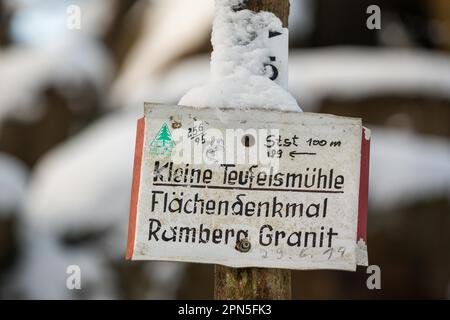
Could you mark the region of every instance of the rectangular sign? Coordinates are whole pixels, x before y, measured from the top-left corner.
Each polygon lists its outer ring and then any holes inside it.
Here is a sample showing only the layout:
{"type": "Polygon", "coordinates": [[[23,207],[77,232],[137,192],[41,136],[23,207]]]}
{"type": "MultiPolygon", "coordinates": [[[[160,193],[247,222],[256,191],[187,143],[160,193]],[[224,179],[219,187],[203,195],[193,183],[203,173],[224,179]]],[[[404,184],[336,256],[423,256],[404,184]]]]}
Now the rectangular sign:
{"type": "Polygon", "coordinates": [[[175,261],[222,264],[233,267],[256,267],[302,269],[323,269],[356,270],[356,265],[367,265],[366,233],[370,132],[362,126],[361,120],[322,114],[298,113],[258,110],[206,109],[150,104],[146,104],[144,118],[138,121],[127,253],[127,259],[175,261]]]}

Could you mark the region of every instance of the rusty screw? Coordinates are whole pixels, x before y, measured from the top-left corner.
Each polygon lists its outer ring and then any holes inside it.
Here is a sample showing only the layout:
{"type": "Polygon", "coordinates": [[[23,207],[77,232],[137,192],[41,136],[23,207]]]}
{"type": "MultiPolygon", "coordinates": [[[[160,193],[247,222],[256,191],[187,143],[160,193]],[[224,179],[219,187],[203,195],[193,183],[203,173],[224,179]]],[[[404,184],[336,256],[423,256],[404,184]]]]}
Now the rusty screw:
{"type": "Polygon", "coordinates": [[[235,249],[240,252],[245,253],[249,252],[251,248],[251,244],[250,241],[246,238],[239,240],[236,243],[235,249]]]}
{"type": "Polygon", "coordinates": [[[173,120],[172,124],[172,128],[174,129],[178,129],[182,127],[182,126],[181,122],[176,122],[178,121],[173,120]]]}

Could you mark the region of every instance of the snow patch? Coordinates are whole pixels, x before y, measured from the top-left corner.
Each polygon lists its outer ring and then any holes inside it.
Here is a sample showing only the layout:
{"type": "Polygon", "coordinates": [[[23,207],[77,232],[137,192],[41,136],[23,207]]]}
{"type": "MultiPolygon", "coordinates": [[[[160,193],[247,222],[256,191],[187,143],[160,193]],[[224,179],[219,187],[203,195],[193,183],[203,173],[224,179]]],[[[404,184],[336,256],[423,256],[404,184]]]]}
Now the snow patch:
{"type": "MultiPolygon", "coordinates": [[[[145,23],[139,40],[128,55],[125,62],[121,73],[113,85],[108,103],[115,108],[125,106],[142,106],[142,101],[149,101],[156,102],[155,97],[159,98],[160,94],[158,87],[161,81],[160,77],[164,77],[167,73],[167,68],[175,62],[184,60],[180,58],[191,52],[195,52],[210,35],[214,11],[214,0],[205,1],[191,0],[159,0],[147,7],[144,19],[145,23]]],[[[179,84],[183,80],[188,86],[177,96],[173,103],[177,102],[184,93],[194,86],[203,84],[206,80],[194,84],[189,80],[199,74],[193,65],[186,74],[180,75],[179,84]]],[[[168,93],[172,96],[170,89],[168,87],[168,93]]]]}
{"type": "MultiPolygon", "coordinates": [[[[109,56],[102,46],[89,41],[75,43],[70,42],[46,48],[11,48],[0,52],[0,120],[10,118],[28,121],[38,120],[42,112],[38,109],[40,93],[46,86],[68,87],[77,86],[84,82],[92,83],[99,92],[105,91],[106,87],[112,76],[113,70],[113,65],[109,56]],[[82,55],[78,54],[80,50],[84,51],[82,55]]],[[[75,108],[78,106],[70,106],[75,108]]]]}
{"type": "Polygon", "coordinates": [[[369,49],[354,47],[339,47],[335,48],[312,49],[292,51],[290,55],[290,72],[289,87],[294,96],[302,98],[302,106],[309,111],[314,111],[327,98],[346,100],[350,99],[355,100],[378,96],[414,96],[450,99],[450,59],[448,55],[419,50],[391,49],[369,49]]]}
{"type": "Polygon", "coordinates": [[[213,51],[211,59],[211,75],[209,83],[204,86],[192,89],[180,100],[179,105],[202,107],[233,108],[255,108],[274,109],[290,111],[301,111],[295,99],[280,86],[268,78],[265,66],[270,63],[269,39],[268,35],[270,30],[282,30],[282,23],[274,14],[267,12],[256,13],[249,10],[234,11],[233,8],[242,4],[242,0],[216,0],[216,9],[212,37],[213,51]]]}
{"type": "Polygon", "coordinates": [[[61,299],[65,300],[74,299],[115,299],[119,297],[114,283],[118,281],[115,277],[113,271],[108,266],[97,247],[83,247],[73,250],[69,250],[60,245],[52,235],[38,232],[27,229],[24,233],[21,245],[24,253],[21,257],[17,268],[8,280],[9,287],[22,293],[26,299],[61,299]],[[69,290],[66,286],[66,282],[70,274],[66,273],[67,268],[72,265],[80,267],[81,273],[81,291],[75,290],[69,290]]]}
{"type": "Polygon", "coordinates": [[[15,158],[9,155],[0,152],[0,214],[9,214],[19,207],[19,205],[25,192],[26,185],[28,174],[28,170],[25,165],[15,158]]]}
{"type": "Polygon", "coordinates": [[[68,232],[77,233],[104,230],[116,225],[117,221],[126,222],[127,217],[123,213],[128,211],[131,183],[136,121],[135,114],[119,114],[106,117],[71,140],[47,154],[37,166],[31,179],[25,200],[24,215],[28,223],[37,228],[58,235],[68,232]]]}
{"type": "MultiPolygon", "coordinates": [[[[106,31],[114,12],[116,1],[104,0],[93,1],[83,0],[78,0],[73,3],[67,3],[56,0],[40,1],[16,0],[7,4],[15,9],[11,19],[11,36],[14,42],[20,44],[0,51],[0,121],[7,117],[23,121],[34,121],[42,116],[42,110],[38,108],[40,95],[43,89],[50,86],[54,86],[65,89],[74,87],[78,88],[85,83],[94,85],[100,96],[105,92],[113,76],[114,64],[107,49],[96,39],[106,31]],[[70,4],[79,5],[82,13],[81,18],[82,24],[80,30],[71,30],[65,26],[68,16],[67,9],[70,4]]],[[[70,108],[75,109],[79,107],[71,103],[70,108]]]]}
{"type": "Polygon", "coordinates": [[[399,130],[382,128],[371,128],[372,132],[369,198],[369,205],[378,211],[391,210],[406,205],[439,196],[450,198],[450,144],[448,139],[432,136],[427,136],[399,130]]]}

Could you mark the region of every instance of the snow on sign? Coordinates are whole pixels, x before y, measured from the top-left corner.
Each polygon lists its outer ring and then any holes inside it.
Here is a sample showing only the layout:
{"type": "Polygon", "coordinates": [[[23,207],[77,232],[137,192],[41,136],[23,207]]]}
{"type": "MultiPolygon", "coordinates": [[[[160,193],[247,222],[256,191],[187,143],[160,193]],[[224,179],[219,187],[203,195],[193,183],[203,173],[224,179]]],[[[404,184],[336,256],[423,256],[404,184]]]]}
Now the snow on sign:
{"type": "Polygon", "coordinates": [[[367,265],[366,234],[366,222],[370,132],[362,126],[360,119],[347,118],[328,115],[257,110],[205,109],[147,104],[145,108],[145,117],[138,121],[137,138],[127,254],[127,259],[177,261],[221,264],[234,267],[258,267],[300,269],[328,269],[355,270],[357,265],[367,265]]]}

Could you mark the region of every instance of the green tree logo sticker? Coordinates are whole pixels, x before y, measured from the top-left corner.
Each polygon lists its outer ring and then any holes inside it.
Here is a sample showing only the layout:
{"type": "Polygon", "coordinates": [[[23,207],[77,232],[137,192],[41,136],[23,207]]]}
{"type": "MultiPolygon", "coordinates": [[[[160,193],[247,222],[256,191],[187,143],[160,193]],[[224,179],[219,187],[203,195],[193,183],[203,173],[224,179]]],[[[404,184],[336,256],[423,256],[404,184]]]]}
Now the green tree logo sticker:
{"type": "Polygon", "coordinates": [[[162,156],[164,157],[171,156],[174,148],[176,146],[174,141],[173,141],[171,133],[167,124],[164,123],[150,145],[150,153],[153,155],[162,156]]]}

